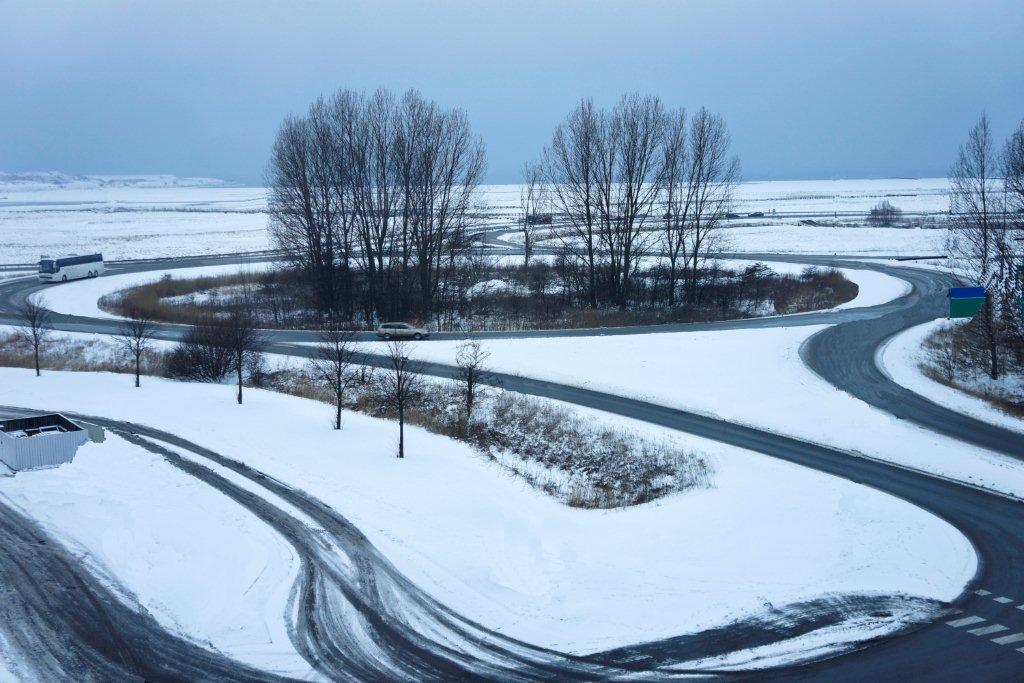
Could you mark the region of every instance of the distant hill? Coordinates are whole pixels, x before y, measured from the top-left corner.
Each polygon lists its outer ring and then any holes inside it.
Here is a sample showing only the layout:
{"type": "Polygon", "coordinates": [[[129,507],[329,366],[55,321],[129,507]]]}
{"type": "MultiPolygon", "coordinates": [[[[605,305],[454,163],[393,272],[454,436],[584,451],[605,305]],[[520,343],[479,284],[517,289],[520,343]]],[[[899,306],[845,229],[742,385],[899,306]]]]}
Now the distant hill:
{"type": "Polygon", "coordinates": [[[75,175],[54,171],[43,171],[39,172],[0,172],[0,190],[15,191],[30,191],[56,189],[91,189],[135,187],[140,188],[196,187],[218,187],[230,185],[224,181],[213,178],[183,178],[172,175],[161,174],[157,175],[75,175]]]}

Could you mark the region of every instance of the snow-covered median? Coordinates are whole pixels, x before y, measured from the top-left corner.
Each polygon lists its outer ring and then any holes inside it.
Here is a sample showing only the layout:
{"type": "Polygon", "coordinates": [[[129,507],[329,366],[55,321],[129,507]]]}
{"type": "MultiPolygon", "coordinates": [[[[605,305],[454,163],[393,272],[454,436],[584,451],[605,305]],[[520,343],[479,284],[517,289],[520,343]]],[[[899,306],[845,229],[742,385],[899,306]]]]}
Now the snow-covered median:
{"type": "MultiPolygon", "coordinates": [[[[897,594],[942,600],[955,598],[975,572],[977,560],[968,541],[953,527],[918,508],[874,490],[749,452],[606,415],[620,425],[628,423],[639,433],[678,439],[714,460],[715,486],[630,508],[607,511],[572,509],[521,482],[462,443],[415,428],[407,428],[407,459],[395,459],[395,424],[348,412],[341,432],[330,429],[330,408],[320,403],[258,390],[247,391],[245,406],[236,406],[230,386],[183,384],[146,377],[140,390],[124,375],[45,372],[40,379],[25,370],[0,369],[0,403],[101,414],[171,431],[311,493],[346,515],[400,570],[448,606],[488,626],[539,645],[584,652],[694,632],[794,602],[841,594],[897,594]]],[[[119,460],[106,458],[99,452],[56,472],[20,474],[4,486],[7,492],[30,486],[32,477],[57,477],[40,509],[60,508],[65,495],[73,500],[87,492],[99,500],[88,505],[116,509],[153,488],[169,488],[166,476],[137,472],[125,480],[119,460]]],[[[78,518],[83,546],[126,542],[144,522],[161,528],[181,520],[166,508],[166,519],[78,518]]],[[[162,549],[142,543],[135,563],[154,562],[162,549]]],[[[181,526],[195,535],[203,525],[185,523],[181,526]]],[[[189,487],[180,505],[193,506],[189,487]]],[[[195,609],[210,613],[196,594],[195,609]]],[[[137,455],[153,468],[150,455],[137,455]]]]}
{"type": "Polygon", "coordinates": [[[43,299],[49,309],[62,314],[112,319],[121,317],[101,310],[98,305],[99,299],[108,294],[124,289],[158,281],[167,275],[179,279],[226,275],[247,272],[260,272],[272,266],[272,262],[254,262],[182,268],[175,268],[118,274],[114,273],[97,278],[54,284],[32,296],[37,300],[43,299]]]}
{"type": "MultiPolygon", "coordinates": [[[[182,268],[116,274],[112,273],[100,278],[54,284],[40,291],[35,297],[44,299],[48,308],[62,314],[112,319],[120,317],[99,309],[98,300],[104,296],[120,290],[156,282],[167,275],[179,279],[224,275],[246,272],[260,272],[273,266],[272,261],[182,268]]],[[[840,269],[844,276],[858,286],[858,293],[855,298],[835,308],[842,309],[867,307],[882,304],[906,294],[910,288],[906,281],[876,271],[846,268],[840,269]]],[[[777,273],[798,274],[809,265],[800,263],[772,262],[768,266],[777,273]]],[[[737,259],[722,261],[722,266],[741,269],[755,262],[737,259]]],[[[476,285],[478,290],[483,291],[505,286],[504,281],[492,280],[476,285]]]]}
{"type": "MultiPolygon", "coordinates": [[[[299,558],[288,542],[255,516],[219,492],[165,462],[161,457],[109,433],[103,443],[88,443],[81,448],[72,463],[53,469],[20,473],[13,477],[0,477],[0,497],[39,521],[86,563],[132,593],[124,599],[141,604],[166,628],[256,667],[296,676],[307,676],[311,667],[295,650],[286,631],[284,615],[289,608],[291,586],[298,575],[299,558]]],[[[18,397],[5,390],[3,403],[20,402],[18,397]]],[[[4,384],[21,385],[20,379],[5,378],[4,384]]]]}

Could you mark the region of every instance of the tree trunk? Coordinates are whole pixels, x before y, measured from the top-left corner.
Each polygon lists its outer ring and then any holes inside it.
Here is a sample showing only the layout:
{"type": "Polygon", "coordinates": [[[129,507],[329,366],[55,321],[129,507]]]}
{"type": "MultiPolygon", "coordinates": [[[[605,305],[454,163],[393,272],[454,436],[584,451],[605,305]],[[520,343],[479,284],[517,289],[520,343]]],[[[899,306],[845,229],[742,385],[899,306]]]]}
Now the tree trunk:
{"type": "Polygon", "coordinates": [[[35,364],[36,376],[41,376],[40,367],[39,350],[39,346],[37,343],[34,347],[34,360],[35,364]]]}
{"type": "Polygon", "coordinates": [[[399,408],[399,418],[400,434],[398,458],[404,458],[404,407],[400,403],[399,408]]]}
{"type": "Polygon", "coordinates": [[[999,375],[998,360],[997,335],[995,327],[994,312],[991,299],[992,294],[987,294],[983,311],[984,316],[986,343],[989,357],[990,367],[990,379],[997,380],[999,375]]]}
{"type": "Polygon", "coordinates": [[[238,387],[237,398],[237,402],[240,406],[243,402],[242,387],[242,364],[241,359],[239,359],[236,367],[237,371],[237,383],[238,387]]]}
{"type": "Polygon", "coordinates": [[[140,387],[140,376],[141,372],[140,365],[140,355],[137,354],[135,358],[135,386],[136,388],[140,387]]]}
{"type": "Polygon", "coordinates": [[[335,426],[335,430],[340,430],[341,428],[342,401],[342,397],[340,393],[336,395],[336,405],[335,426]]]}

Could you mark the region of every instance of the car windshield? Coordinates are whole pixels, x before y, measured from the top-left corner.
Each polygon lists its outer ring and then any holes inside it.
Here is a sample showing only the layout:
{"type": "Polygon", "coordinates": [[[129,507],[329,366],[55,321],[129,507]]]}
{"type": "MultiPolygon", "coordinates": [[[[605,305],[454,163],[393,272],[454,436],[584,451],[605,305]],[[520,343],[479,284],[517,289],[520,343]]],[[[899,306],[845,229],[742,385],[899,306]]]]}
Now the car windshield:
{"type": "Polygon", "coordinates": [[[41,260],[39,263],[39,272],[44,273],[51,273],[55,272],[53,260],[41,260]]]}

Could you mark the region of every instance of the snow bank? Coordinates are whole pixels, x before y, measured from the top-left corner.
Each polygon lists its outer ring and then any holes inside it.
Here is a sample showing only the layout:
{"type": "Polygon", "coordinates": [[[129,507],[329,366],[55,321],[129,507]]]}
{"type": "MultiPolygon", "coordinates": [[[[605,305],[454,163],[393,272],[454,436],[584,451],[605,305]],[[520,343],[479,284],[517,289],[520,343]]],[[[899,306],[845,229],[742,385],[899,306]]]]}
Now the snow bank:
{"type": "Polygon", "coordinates": [[[1004,428],[1024,432],[1024,420],[1000,411],[984,400],[969,395],[931,379],[921,371],[919,366],[926,359],[923,341],[934,332],[950,323],[942,318],[912,328],[890,339],[880,350],[877,358],[879,365],[892,380],[936,403],[1004,428]]]}
{"type": "MultiPolygon", "coordinates": [[[[615,417],[608,419],[650,435],[675,439],[709,455],[715,465],[715,487],[628,509],[603,511],[568,508],[525,484],[462,444],[414,427],[407,430],[407,459],[394,458],[397,435],[394,423],[346,412],[341,433],[330,429],[331,408],[311,401],[255,390],[247,391],[245,406],[236,406],[230,386],[181,384],[146,377],[138,390],[125,375],[47,372],[39,379],[26,370],[0,369],[0,404],[101,413],[168,430],[251,465],[323,500],[351,519],[405,574],[454,610],[511,635],[548,647],[584,652],[693,632],[763,611],[767,602],[777,605],[834,594],[904,594],[942,600],[954,598],[974,573],[977,561],[968,542],[956,529],[915,507],[874,490],[753,453],[615,417]]],[[[133,492],[109,485],[102,496],[114,501],[133,492]]]]}
{"type": "MultiPolygon", "coordinates": [[[[53,469],[20,473],[12,478],[0,478],[0,496],[39,521],[86,562],[111,575],[132,594],[126,600],[140,603],[165,627],[257,667],[299,676],[308,674],[311,668],[293,648],[284,625],[290,590],[299,572],[299,558],[287,541],[245,509],[212,488],[172,466],[159,457],[108,432],[105,442],[84,444],[72,463],[53,469]]],[[[17,402],[19,397],[6,394],[3,403],[17,402]]]]}

